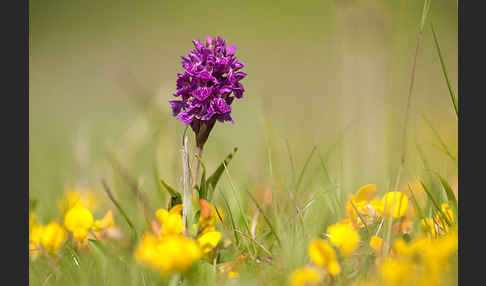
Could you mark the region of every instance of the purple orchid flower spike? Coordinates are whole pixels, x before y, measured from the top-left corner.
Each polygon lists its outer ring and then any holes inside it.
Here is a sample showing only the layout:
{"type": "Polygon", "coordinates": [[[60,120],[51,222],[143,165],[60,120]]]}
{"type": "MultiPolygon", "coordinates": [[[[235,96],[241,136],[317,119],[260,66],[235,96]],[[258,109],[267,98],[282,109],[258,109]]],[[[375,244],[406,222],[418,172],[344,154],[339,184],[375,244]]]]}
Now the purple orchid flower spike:
{"type": "Polygon", "coordinates": [[[230,114],[232,109],[231,105],[235,98],[242,98],[244,91],[243,85],[239,82],[248,75],[240,70],[246,65],[236,59],[235,54],[237,47],[233,45],[226,45],[226,41],[220,37],[214,38],[207,36],[204,43],[202,40],[193,40],[194,48],[189,53],[187,57],[182,57],[182,66],[185,70],[182,74],[178,74],[176,84],[177,92],[173,95],[181,100],[170,100],[173,115],[183,122],[186,126],[190,126],[196,135],[196,146],[202,149],[216,121],[225,122],[225,121],[234,122],[230,114]]]}

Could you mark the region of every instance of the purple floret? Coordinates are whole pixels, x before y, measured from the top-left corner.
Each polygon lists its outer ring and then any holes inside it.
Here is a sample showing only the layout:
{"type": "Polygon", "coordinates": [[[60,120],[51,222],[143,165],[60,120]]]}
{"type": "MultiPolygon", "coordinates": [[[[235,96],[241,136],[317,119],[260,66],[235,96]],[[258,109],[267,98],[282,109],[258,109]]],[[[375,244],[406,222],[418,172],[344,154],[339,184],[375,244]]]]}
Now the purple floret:
{"type": "Polygon", "coordinates": [[[176,83],[177,91],[173,96],[180,97],[180,100],[170,100],[173,116],[175,116],[186,125],[191,125],[192,129],[197,133],[202,125],[212,126],[215,120],[222,122],[228,121],[233,122],[230,114],[232,110],[230,106],[235,98],[242,98],[244,91],[243,85],[239,82],[248,74],[240,71],[246,64],[237,61],[235,54],[237,47],[233,45],[226,45],[226,41],[219,37],[216,40],[208,36],[205,43],[200,40],[193,40],[194,49],[190,51],[187,57],[182,57],[182,65],[185,70],[182,74],[178,74],[176,83]]]}

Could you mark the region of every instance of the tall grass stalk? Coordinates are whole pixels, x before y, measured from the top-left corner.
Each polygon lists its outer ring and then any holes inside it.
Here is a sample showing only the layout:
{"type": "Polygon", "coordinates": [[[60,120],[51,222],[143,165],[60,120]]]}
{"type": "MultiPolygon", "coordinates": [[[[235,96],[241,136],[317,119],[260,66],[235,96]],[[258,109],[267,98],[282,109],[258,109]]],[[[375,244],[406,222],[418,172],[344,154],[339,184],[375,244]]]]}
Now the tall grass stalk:
{"type": "Polygon", "coordinates": [[[437,37],[432,23],[430,24],[434,40],[434,41],[437,51],[441,65],[442,71],[449,90],[450,95],[453,106],[457,117],[458,115],[458,108],[457,99],[455,95],[454,91],[451,85],[445,65],[441,52],[437,37]]]}
{"type": "Polygon", "coordinates": [[[191,175],[189,170],[188,149],[188,137],[184,135],[183,141],[182,156],[183,178],[183,221],[185,229],[190,229],[189,225],[192,226],[192,189],[190,186],[191,175]]]}
{"type": "MultiPolygon", "coordinates": [[[[398,169],[396,181],[394,190],[398,189],[399,184],[402,170],[405,162],[406,154],[406,144],[408,125],[411,107],[411,101],[413,93],[413,89],[415,81],[415,77],[416,65],[421,42],[422,42],[423,32],[424,26],[429,12],[431,0],[425,0],[423,8],[422,15],[417,36],[416,46],[414,56],[411,75],[411,79],[410,83],[408,96],[407,101],[407,107],[404,120],[402,138],[402,147],[399,167],[398,169]]],[[[386,242],[384,247],[384,251],[385,255],[387,255],[390,243],[391,236],[392,220],[392,216],[395,204],[395,193],[390,214],[390,217],[388,221],[386,242]]]]}

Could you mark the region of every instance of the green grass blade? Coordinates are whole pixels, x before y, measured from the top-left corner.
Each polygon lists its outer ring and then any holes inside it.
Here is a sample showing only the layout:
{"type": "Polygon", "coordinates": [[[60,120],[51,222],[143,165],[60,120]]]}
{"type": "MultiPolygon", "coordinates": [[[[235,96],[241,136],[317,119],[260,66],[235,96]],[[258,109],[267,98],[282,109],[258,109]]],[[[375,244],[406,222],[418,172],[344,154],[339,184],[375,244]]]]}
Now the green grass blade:
{"type": "Polygon", "coordinates": [[[265,213],[258,202],[250,192],[246,189],[245,189],[247,193],[259,211],[263,216],[264,219],[269,226],[271,230],[271,231],[277,240],[279,244],[280,246],[281,244],[281,243],[280,239],[276,233],[270,221],[265,213]]]}
{"type": "Polygon", "coordinates": [[[169,207],[170,208],[173,206],[178,204],[182,204],[182,198],[181,194],[165,182],[165,180],[161,179],[159,181],[162,186],[168,191],[171,197],[171,201],[169,207]]]}
{"type": "Polygon", "coordinates": [[[206,169],[205,165],[199,155],[195,154],[196,159],[199,161],[202,168],[202,174],[199,187],[198,189],[199,193],[199,198],[201,199],[208,200],[207,195],[207,188],[206,173],[206,169]]]}
{"type": "Polygon", "coordinates": [[[112,193],[105,180],[103,178],[102,183],[103,187],[109,198],[113,203],[118,210],[120,212],[132,231],[133,237],[131,238],[136,238],[137,234],[136,235],[136,230],[133,223],[132,222],[129,218],[126,213],[123,209],[119,203],[114,197],[112,193]]]}
{"type": "Polygon", "coordinates": [[[326,164],[322,156],[322,154],[319,154],[321,166],[327,179],[327,180],[330,184],[334,184],[331,178],[330,177],[328,170],[326,166],[326,164]]]}
{"type": "Polygon", "coordinates": [[[364,219],[361,214],[356,207],[352,201],[351,199],[350,202],[352,206],[356,212],[358,216],[363,223],[365,227],[366,232],[369,234],[370,234],[368,227],[364,219]]]}
{"type": "Polygon", "coordinates": [[[440,144],[447,156],[449,156],[453,161],[457,163],[457,159],[449,150],[447,146],[436,129],[434,127],[431,122],[425,115],[426,114],[422,114],[423,119],[425,120],[427,124],[433,132],[435,136],[438,140],[440,144]]]}
{"type": "Polygon", "coordinates": [[[412,199],[413,202],[416,210],[421,220],[425,218],[423,211],[418,202],[414,194],[412,187],[408,183],[408,187],[410,191],[412,199]]]}
{"type": "Polygon", "coordinates": [[[457,200],[451,187],[447,181],[437,172],[434,171],[435,175],[436,174],[440,181],[446,193],[448,200],[452,203],[453,207],[457,209],[458,204],[457,201],[457,200]]]}
{"type": "Polygon", "coordinates": [[[440,61],[444,77],[446,81],[449,91],[452,103],[453,103],[454,109],[457,117],[458,115],[458,105],[456,96],[450,82],[446,68],[444,62],[439,45],[436,33],[432,24],[431,22],[431,27],[433,35],[434,41],[440,61]]]}
{"type": "Polygon", "coordinates": [[[208,178],[207,183],[210,184],[213,189],[214,190],[225,168],[225,164],[227,166],[235,154],[238,150],[238,149],[236,146],[231,153],[227,155],[227,156],[224,160],[218,167],[212,175],[208,178]]]}
{"type": "Polygon", "coordinates": [[[425,0],[424,3],[420,25],[420,32],[422,32],[425,25],[425,22],[427,18],[430,8],[431,0],[425,0]]]}
{"type": "Polygon", "coordinates": [[[229,215],[232,226],[233,231],[235,239],[237,243],[238,246],[239,244],[239,239],[236,230],[236,228],[233,217],[231,210],[231,209],[227,200],[223,193],[224,192],[220,192],[227,209],[227,211],[229,215]]]}
{"type": "Polygon", "coordinates": [[[311,160],[314,153],[317,148],[318,147],[314,146],[304,165],[302,170],[300,174],[295,187],[295,191],[297,192],[301,183],[306,170],[310,161],[311,160]]]}
{"type": "Polygon", "coordinates": [[[420,181],[421,184],[429,198],[436,209],[444,219],[448,226],[450,226],[452,225],[448,218],[443,212],[438,204],[428,189],[422,181],[420,181]]]}

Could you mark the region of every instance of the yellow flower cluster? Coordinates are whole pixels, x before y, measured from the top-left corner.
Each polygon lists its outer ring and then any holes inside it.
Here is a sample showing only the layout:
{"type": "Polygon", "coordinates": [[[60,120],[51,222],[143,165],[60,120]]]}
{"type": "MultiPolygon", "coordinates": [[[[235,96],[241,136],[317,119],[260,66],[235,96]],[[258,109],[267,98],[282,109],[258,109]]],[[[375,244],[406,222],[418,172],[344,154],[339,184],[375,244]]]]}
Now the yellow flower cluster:
{"type": "MultiPolygon", "coordinates": [[[[449,232],[450,228],[447,222],[443,216],[439,212],[433,218],[428,217],[421,220],[421,225],[425,232],[429,233],[434,237],[445,234],[449,232]]],[[[442,212],[450,223],[454,223],[455,219],[453,211],[450,205],[444,202],[441,206],[441,210],[442,212]]]]}
{"type": "Polygon", "coordinates": [[[321,282],[322,278],[322,276],[319,269],[316,268],[311,266],[304,266],[292,272],[290,280],[292,284],[296,286],[312,286],[317,285],[321,282]]]}
{"type": "Polygon", "coordinates": [[[29,219],[29,254],[32,259],[36,259],[42,252],[41,246],[48,254],[56,254],[62,246],[66,240],[67,236],[66,232],[62,226],[57,222],[53,221],[46,225],[40,225],[35,222],[35,219],[29,219]]]}
{"type": "Polygon", "coordinates": [[[348,257],[358,248],[359,240],[359,235],[354,228],[353,228],[351,224],[345,222],[337,223],[328,227],[327,232],[329,237],[329,241],[333,244],[339,248],[344,257],[348,257]]]}
{"type": "Polygon", "coordinates": [[[106,229],[112,228],[114,225],[114,221],[112,213],[110,209],[101,220],[94,220],[93,216],[90,210],[80,204],[76,204],[68,210],[64,218],[64,225],[69,232],[71,232],[73,239],[77,242],[84,246],[87,244],[87,240],[90,229],[96,232],[94,233],[99,233],[106,229]]]}
{"type": "Polygon", "coordinates": [[[215,230],[215,226],[217,219],[213,216],[218,215],[210,210],[215,208],[204,200],[200,200],[201,214],[198,224],[198,235],[195,239],[185,234],[183,219],[181,215],[182,205],[177,205],[168,210],[162,209],[158,209],[155,214],[158,221],[153,223],[153,231],[144,233],[140,243],[136,249],[134,255],[139,262],[155,269],[166,275],[176,272],[182,273],[187,271],[195,262],[214,249],[217,245],[221,238],[221,233],[215,230]]]}
{"type": "MultiPolygon", "coordinates": [[[[401,233],[408,233],[416,216],[409,211],[408,204],[408,198],[404,193],[396,191],[387,193],[381,198],[376,198],[376,185],[370,183],[360,188],[356,194],[351,194],[346,203],[346,212],[347,218],[328,227],[327,232],[328,242],[318,238],[311,241],[308,251],[309,256],[314,265],[306,265],[295,270],[289,278],[293,286],[314,285],[322,285],[324,269],[332,278],[342,273],[341,266],[346,261],[360,257],[352,255],[359,247],[360,236],[358,232],[367,225],[367,234],[371,228],[379,231],[384,218],[392,218],[392,230],[395,235],[401,233]],[[335,247],[342,256],[336,256],[335,247]]],[[[453,210],[449,204],[444,203],[440,206],[442,212],[421,221],[423,229],[432,235],[421,237],[407,244],[402,238],[395,239],[392,244],[392,248],[387,254],[383,254],[383,247],[385,243],[380,236],[369,234],[368,246],[373,252],[378,269],[379,277],[367,277],[373,280],[357,280],[355,285],[399,285],[403,286],[414,285],[424,286],[429,285],[434,286],[439,284],[441,277],[447,269],[447,263],[452,254],[457,251],[457,229],[453,210]]]]}
{"type": "Polygon", "coordinates": [[[458,241],[457,228],[439,239],[427,237],[420,238],[409,244],[401,239],[395,240],[393,244],[393,255],[382,262],[380,266],[380,271],[385,284],[390,285],[423,285],[432,286],[440,284],[441,275],[443,271],[447,271],[447,263],[451,255],[457,251],[458,245],[458,241]]]}
{"type": "Polygon", "coordinates": [[[346,206],[346,212],[349,219],[355,228],[360,228],[364,227],[365,223],[368,224],[375,222],[384,216],[388,217],[392,216],[392,218],[399,218],[405,215],[408,207],[408,198],[404,193],[396,191],[397,192],[390,192],[386,194],[380,199],[376,199],[377,188],[375,184],[369,184],[360,188],[356,194],[357,195],[350,194],[346,206]]]}
{"type": "Polygon", "coordinates": [[[57,221],[53,221],[46,225],[38,224],[35,214],[29,212],[29,254],[32,259],[36,258],[45,251],[49,254],[57,254],[68,238],[69,232],[76,243],[80,246],[87,246],[87,239],[91,230],[93,230],[96,236],[103,236],[106,231],[114,228],[114,218],[110,209],[101,220],[94,220],[93,216],[88,207],[93,207],[97,202],[93,194],[90,190],[81,192],[79,189],[70,189],[62,199],[58,202],[59,210],[64,214],[64,219],[62,224],[57,221]]]}

